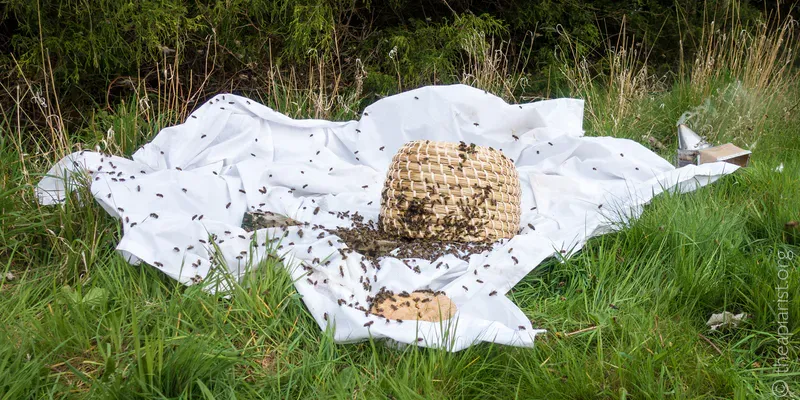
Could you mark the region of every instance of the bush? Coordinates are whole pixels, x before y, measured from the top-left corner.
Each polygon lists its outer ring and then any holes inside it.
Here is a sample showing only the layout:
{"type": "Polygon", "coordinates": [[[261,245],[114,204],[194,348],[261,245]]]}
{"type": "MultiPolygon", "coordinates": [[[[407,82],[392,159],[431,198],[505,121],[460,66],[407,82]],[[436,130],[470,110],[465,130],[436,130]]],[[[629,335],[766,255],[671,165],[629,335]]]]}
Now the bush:
{"type": "Polygon", "coordinates": [[[21,78],[14,73],[19,70],[32,82],[43,82],[51,69],[55,88],[69,105],[102,103],[109,94],[113,101],[119,81],[152,87],[160,65],[177,65],[181,74],[205,77],[214,70],[206,90],[254,89],[264,85],[257,80],[277,65],[303,71],[311,60],[325,60],[347,79],[353,79],[358,58],[370,73],[364,88],[368,95],[382,95],[430,83],[458,82],[469,62],[481,62],[481,51],[492,40],[508,43],[507,53],[519,57],[533,52],[526,65],[519,66],[533,79],[548,80],[547,71],[559,60],[554,51],[569,37],[572,50],[591,61],[601,58],[625,22],[626,33],[652,53],[649,62],[661,67],[662,72],[675,68],[679,60],[681,45],[689,53],[696,44],[703,18],[736,18],[752,20],[760,17],[757,7],[716,0],[701,3],[685,0],[629,0],[622,3],[610,0],[554,0],[541,2],[502,0],[479,2],[456,0],[426,3],[397,0],[382,2],[355,0],[80,0],[0,0],[6,7],[1,26],[12,39],[0,44],[5,50],[0,57],[0,65],[10,72],[1,80],[5,84],[21,78]],[[534,37],[532,48],[517,47],[529,37],[534,37]]]}

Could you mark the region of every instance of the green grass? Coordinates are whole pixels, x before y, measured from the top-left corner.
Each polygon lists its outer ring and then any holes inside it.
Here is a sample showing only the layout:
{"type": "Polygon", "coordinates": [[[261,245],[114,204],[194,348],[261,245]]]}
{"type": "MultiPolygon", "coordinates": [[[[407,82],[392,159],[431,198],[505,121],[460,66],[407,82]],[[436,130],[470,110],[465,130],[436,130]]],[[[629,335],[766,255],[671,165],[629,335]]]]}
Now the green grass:
{"type": "MultiPolygon", "coordinates": [[[[800,109],[791,109],[796,93],[758,92],[759,102],[734,102],[725,91],[734,79],[714,81],[702,89],[684,83],[639,97],[624,113],[615,113],[614,105],[596,101],[586,122],[587,133],[641,139],[647,133],[669,147],[659,153],[670,158],[675,144],[674,125],[679,116],[710,98],[718,111],[702,116],[709,126],[727,126],[714,137],[747,145],[758,139],[751,166],[691,194],[664,193],[647,206],[643,216],[619,232],[591,239],[584,249],[565,261],[548,259],[507,294],[538,326],[550,330],[530,349],[481,344],[455,354],[419,348],[391,349],[378,342],[334,345],[331,334],[319,330],[280,264],[262,265],[227,298],[180,286],[148,266],[131,266],[113,251],[121,233],[118,225],[83,191],[61,206],[43,207],[36,204],[32,188],[58,156],[58,149],[47,145],[51,132],[27,130],[18,124],[15,110],[4,110],[0,123],[0,272],[13,274],[13,281],[0,277],[0,398],[350,398],[441,399],[447,398],[550,399],[594,399],[773,398],[772,383],[782,379],[800,394],[800,283],[799,260],[781,261],[778,254],[800,254],[800,232],[784,225],[800,218],[800,109]],[[778,373],[774,367],[781,351],[778,308],[779,285],[788,286],[790,369],[778,373]],[[725,310],[752,316],[737,329],[712,333],[704,324],[711,314],[725,310]],[[753,129],[745,122],[756,112],[766,114],[753,129]],[[780,266],[788,272],[781,281],[780,266]],[[773,170],[783,162],[783,173],[773,170]],[[745,108],[721,105],[746,104],[745,108]]],[[[128,155],[177,118],[174,114],[143,114],[130,102],[86,117],[85,129],[65,135],[68,145],[99,146],[115,154],[128,155]],[[114,138],[103,135],[113,125],[114,138]]],[[[352,118],[360,98],[351,99],[352,108],[334,104],[325,116],[301,94],[295,102],[289,89],[283,94],[265,94],[262,100],[291,116],[352,118]]]]}

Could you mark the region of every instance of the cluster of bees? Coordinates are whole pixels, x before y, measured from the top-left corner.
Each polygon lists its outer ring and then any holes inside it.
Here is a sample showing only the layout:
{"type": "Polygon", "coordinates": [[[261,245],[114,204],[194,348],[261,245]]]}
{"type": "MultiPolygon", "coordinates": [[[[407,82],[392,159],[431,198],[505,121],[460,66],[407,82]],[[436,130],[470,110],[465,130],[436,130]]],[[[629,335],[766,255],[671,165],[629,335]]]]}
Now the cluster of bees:
{"type": "MultiPolygon", "coordinates": [[[[387,256],[394,257],[405,260],[408,267],[418,273],[419,267],[410,266],[407,259],[415,258],[431,261],[438,259],[448,254],[466,261],[471,254],[480,253],[493,249],[494,244],[486,242],[450,242],[438,240],[410,239],[394,235],[385,231],[373,221],[364,222],[364,218],[356,212],[351,215],[352,227],[334,229],[329,232],[342,238],[349,248],[359,252],[367,259],[377,264],[379,258],[387,256]],[[387,246],[376,246],[376,243],[387,243],[387,246]]],[[[449,269],[449,265],[440,261],[436,266],[436,270],[442,267],[449,269]]]]}

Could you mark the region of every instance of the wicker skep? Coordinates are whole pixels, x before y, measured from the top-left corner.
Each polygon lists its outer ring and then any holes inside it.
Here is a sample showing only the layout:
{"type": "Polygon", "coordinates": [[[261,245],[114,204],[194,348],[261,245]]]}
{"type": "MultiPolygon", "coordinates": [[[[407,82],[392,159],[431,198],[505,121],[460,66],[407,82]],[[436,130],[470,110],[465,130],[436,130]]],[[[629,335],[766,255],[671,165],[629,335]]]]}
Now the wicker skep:
{"type": "Polygon", "coordinates": [[[472,144],[429,141],[412,141],[404,145],[393,158],[383,189],[381,200],[380,225],[384,232],[405,238],[463,242],[492,242],[502,238],[511,238],[518,232],[521,214],[519,177],[513,163],[497,150],[472,144]]]}

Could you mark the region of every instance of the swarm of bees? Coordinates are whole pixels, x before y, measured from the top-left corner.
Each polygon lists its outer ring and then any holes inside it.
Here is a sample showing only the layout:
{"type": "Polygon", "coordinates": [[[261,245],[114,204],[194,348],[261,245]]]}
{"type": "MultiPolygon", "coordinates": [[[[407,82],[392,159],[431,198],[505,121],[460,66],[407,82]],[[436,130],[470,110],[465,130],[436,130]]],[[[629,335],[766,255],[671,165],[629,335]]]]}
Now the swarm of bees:
{"type": "MultiPolygon", "coordinates": [[[[400,182],[390,173],[382,190],[381,219],[376,223],[354,212],[326,212],[350,223],[348,228],[327,229],[323,226],[304,223],[254,208],[246,213],[242,226],[248,232],[263,228],[280,228],[287,234],[287,227],[307,226],[305,233],[321,239],[332,234],[342,239],[326,240],[328,246],[334,246],[334,240],[345,245],[338,249],[342,260],[355,252],[365,257],[360,263],[362,274],[335,264],[329,279],[355,279],[356,275],[366,292],[374,295],[362,298],[338,299],[339,306],[356,308],[366,315],[381,316],[387,323],[407,320],[438,321],[451,318],[456,313],[456,306],[445,293],[426,289],[395,294],[382,288],[375,294],[373,285],[377,288],[381,257],[390,256],[406,260],[405,265],[413,274],[424,274],[419,264],[408,260],[414,258],[432,261],[449,254],[466,261],[471,255],[491,250],[498,239],[506,237],[502,230],[508,226],[519,225],[519,179],[511,161],[496,150],[462,142],[444,144],[444,152],[435,158],[441,168],[437,174],[433,174],[434,158],[432,153],[418,152],[412,163],[422,172],[407,191],[408,187],[392,185],[400,182]],[[383,209],[390,205],[401,213],[398,218],[407,229],[428,232],[424,237],[406,236],[396,229],[389,229],[383,209]],[[510,203],[513,211],[507,212],[510,203]],[[498,214],[501,208],[506,214],[498,214]]],[[[225,240],[212,233],[206,240],[200,239],[192,245],[183,244],[170,248],[175,257],[183,257],[196,246],[202,248],[215,243],[222,244],[225,240]]],[[[316,259],[303,267],[309,271],[305,282],[312,285],[327,285],[329,280],[311,276],[316,268],[329,266],[332,261],[316,259]]],[[[157,193],[136,184],[134,190],[163,201],[173,197],[172,192],[157,193]]],[[[190,278],[192,283],[202,283],[201,269],[202,259],[198,259],[190,264],[195,275],[190,278]]],[[[125,182],[121,172],[116,172],[117,166],[108,160],[105,173],[114,175],[113,182],[125,182]]],[[[404,148],[420,150],[422,146],[433,146],[435,142],[422,141],[409,143],[404,148]]],[[[229,241],[253,239],[227,230],[223,232],[229,241]]],[[[481,293],[480,286],[468,282],[469,287],[462,286],[464,292],[481,293]]],[[[451,269],[447,262],[439,261],[434,269],[451,269]]],[[[311,205],[307,210],[317,216],[322,207],[311,205]]],[[[235,259],[241,260],[253,256],[243,250],[235,259]]],[[[203,221],[204,214],[191,215],[191,221],[203,221]]],[[[261,196],[268,193],[266,185],[256,189],[261,196]]],[[[138,225],[125,215],[123,220],[131,227],[138,225]]],[[[168,259],[152,263],[162,269],[168,259]]],[[[219,207],[230,210],[233,203],[228,201],[219,207]]],[[[149,219],[159,219],[159,213],[149,213],[149,219]]],[[[310,246],[301,250],[311,255],[314,249],[310,246]]],[[[191,188],[179,188],[185,197],[191,188]]],[[[304,229],[297,229],[297,234],[302,240],[304,229]]],[[[484,285],[483,279],[473,279],[477,284],[484,285]]],[[[126,214],[122,207],[116,207],[121,214],[126,214]]],[[[364,326],[369,327],[374,323],[371,319],[364,326]]],[[[101,164],[95,169],[98,173],[103,169],[101,164]]],[[[244,188],[239,188],[240,194],[247,194],[244,188]]],[[[495,296],[499,293],[493,290],[488,296],[495,296]]]]}
{"type": "MultiPolygon", "coordinates": [[[[481,242],[451,242],[429,239],[411,239],[399,237],[379,228],[378,224],[372,221],[363,222],[363,217],[356,212],[351,215],[353,222],[351,227],[333,229],[328,232],[341,238],[347,245],[346,252],[358,252],[374,264],[378,264],[378,258],[389,256],[404,259],[417,258],[432,261],[449,254],[466,261],[471,254],[481,253],[492,249],[495,243],[481,242]]],[[[417,273],[421,273],[418,267],[406,264],[407,267],[417,273]]],[[[449,265],[439,262],[436,268],[442,268],[449,269],[449,265]]]]}
{"type": "Polygon", "coordinates": [[[434,322],[451,319],[457,310],[455,304],[442,292],[436,292],[429,290],[419,290],[411,293],[403,292],[396,294],[390,291],[383,290],[376,295],[372,303],[370,312],[388,319],[403,320],[417,320],[434,322]]]}

